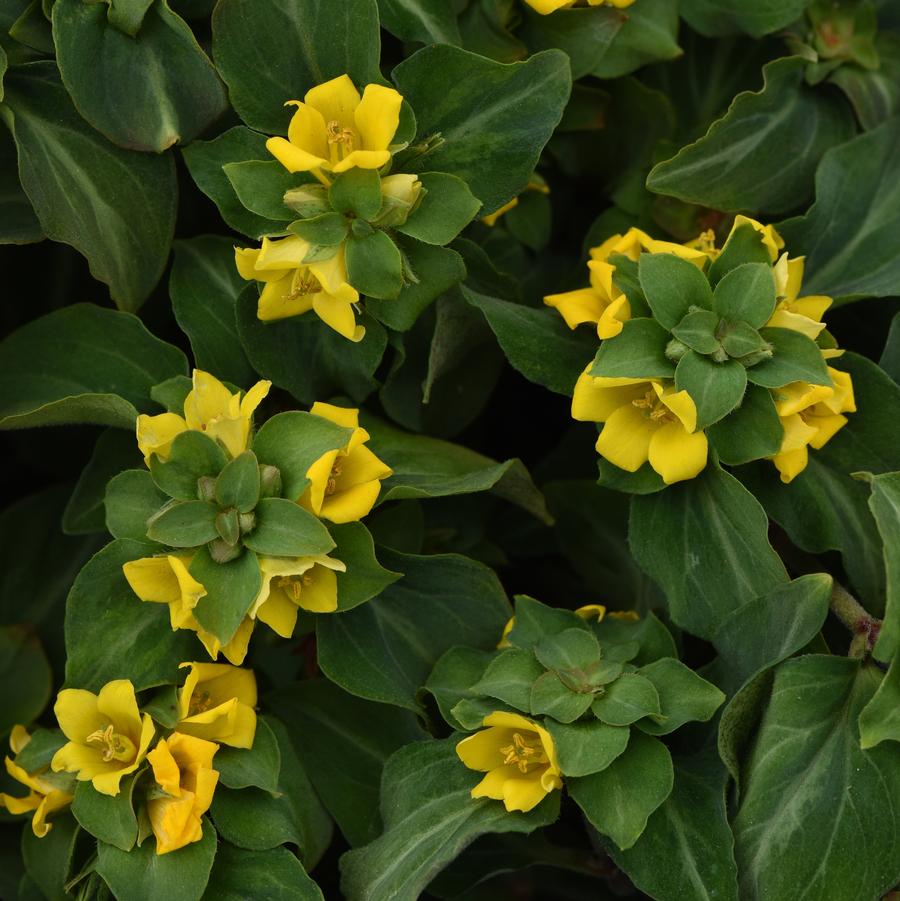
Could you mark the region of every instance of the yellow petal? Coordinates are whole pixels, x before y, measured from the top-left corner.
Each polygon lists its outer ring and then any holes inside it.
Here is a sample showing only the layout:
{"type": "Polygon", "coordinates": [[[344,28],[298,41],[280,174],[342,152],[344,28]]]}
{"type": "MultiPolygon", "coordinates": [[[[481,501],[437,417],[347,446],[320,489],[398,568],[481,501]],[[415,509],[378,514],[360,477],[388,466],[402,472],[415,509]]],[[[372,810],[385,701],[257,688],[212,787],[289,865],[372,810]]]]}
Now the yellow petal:
{"type": "Polygon", "coordinates": [[[339,452],[335,450],[327,452],[314,462],[307,471],[306,475],[310,482],[302,496],[298,499],[298,503],[318,516],[320,514],[332,468],[338,457],[339,452]]]}
{"type": "Polygon", "coordinates": [[[256,264],[260,252],[260,248],[246,248],[234,247],[235,263],[239,274],[246,280],[255,280],[259,277],[256,271],[256,264]]]}
{"type": "Polygon", "coordinates": [[[832,397],[823,401],[824,406],[834,413],[856,412],[855,399],[851,376],[845,372],[837,370],[829,366],[828,371],[834,385],[834,393],[832,397]]]}
{"type": "Polygon", "coordinates": [[[341,491],[359,484],[385,479],[392,475],[393,471],[367,447],[360,445],[341,459],[341,473],[336,479],[336,489],[341,491]]]}
{"type": "Polygon", "coordinates": [[[99,729],[104,729],[108,724],[107,718],[98,709],[98,697],[91,692],[81,689],[64,689],[58,694],[54,707],[54,713],[61,729],[70,742],[82,742],[86,737],[99,729]]]}
{"type": "Polygon", "coordinates": [[[628,380],[629,384],[608,386],[602,380],[592,376],[586,371],[579,376],[573,394],[571,414],[573,418],[579,421],[605,422],[613,412],[646,394],[647,380],[628,380]]]}
{"type": "Polygon", "coordinates": [[[210,422],[218,418],[232,416],[237,402],[233,395],[216,377],[196,368],[193,374],[193,387],[186,397],[184,405],[185,418],[189,429],[204,430],[210,422]]]}
{"type": "Polygon", "coordinates": [[[240,411],[242,417],[250,418],[264,398],[267,396],[272,384],[269,380],[261,380],[248,390],[240,402],[240,411]]]}
{"type": "Polygon", "coordinates": [[[380,490],[380,484],[377,480],[352,487],[324,498],[320,515],[336,524],[358,521],[369,513],[375,504],[380,490]]]}
{"type": "Polygon", "coordinates": [[[371,169],[379,169],[390,161],[391,155],[389,150],[377,151],[357,150],[351,152],[342,160],[332,165],[332,171],[338,174],[345,172],[352,168],[371,169]]]}
{"type": "Polygon", "coordinates": [[[157,783],[165,792],[174,797],[179,797],[181,793],[180,781],[181,777],[180,769],[171,752],[166,739],[161,739],[153,750],[148,753],[147,759],[151,765],[154,777],[157,783]]]}
{"type": "Polygon", "coordinates": [[[816,295],[810,295],[795,299],[790,307],[794,312],[816,321],[820,321],[833,302],[831,297],[816,295]]]}
{"type": "Polygon", "coordinates": [[[354,113],[354,118],[357,129],[361,136],[363,149],[367,151],[387,151],[398,128],[402,97],[395,89],[376,84],[368,84],[364,90],[362,98],[354,113]]]}
{"type": "Polygon", "coordinates": [[[129,736],[137,747],[141,732],[141,719],[133,686],[129,679],[121,679],[108,682],[101,689],[97,698],[97,709],[114,727],[114,731],[129,736]]]}
{"type": "Polygon", "coordinates": [[[809,418],[808,423],[816,429],[816,433],[809,441],[810,446],[816,449],[820,449],[842,428],[849,422],[845,416],[838,414],[832,414],[830,415],[816,415],[809,418]]]}
{"type": "Polygon", "coordinates": [[[307,153],[312,158],[318,160],[316,167],[326,163],[329,157],[326,127],[326,122],[319,110],[307,104],[297,101],[291,101],[296,108],[289,125],[288,139],[291,144],[307,153]]]}
{"type": "Polygon", "coordinates": [[[362,340],[365,334],[365,327],[356,324],[355,312],[351,302],[324,292],[318,292],[312,296],[313,309],[320,319],[335,331],[352,342],[357,343],[362,340]]]}
{"type": "Polygon", "coordinates": [[[805,335],[814,341],[825,327],[824,323],[818,322],[806,316],[787,309],[776,309],[766,324],[767,327],[785,328],[805,335]]]}
{"type": "Polygon", "coordinates": [[[651,438],[648,450],[648,458],[652,468],[662,477],[666,484],[694,478],[706,467],[708,452],[708,440],[703,432],[689,433],[680,422],[668,422],[659,427],[651,438]]]}
{"type": "Polygon", "coordinates": [[[73,799],[73,795],[67,792],[59,791],[52,791],[42,798],[34,814],[32,821],[32,829],[35,836],[39,838],[45,837],[52,827],[45,819],[51,814],[69,805],[73,799]]]}
{"type": "Polygon", "coordinates": [[[24,726],[20,724],[17,724],[12,727],[9,738],[9,743],[11,751],[15,754],[19,754],[30,741],[31,737],[24,726]]]}
{"type": "MultiPolygon", "coordinates": [[[[495,726],[480,730],[460,741],[456,746],[456,752],[461,761],[470,769],[487,772],[501,766],[504,756],[499,749],[512,743],[514,728],[499,726],[495,726]]],[[[531,729],[530,725],[522,728],[531,729]]]]}
{"type": "Polygon", "coordinates": [[[271,137],[266,142],[266,148],[272,155],[279,162],[291,173],[311,171],[327,165],[327,160],[296,146],[282,137],[271,137]]]}
{"type": "Polygon", "coordinates": [[[515,811],[528,812],[544,799],[548,793],[536,771],[525,775],[520,775],[516,778],[506,779],[503,785],[503,799],[505,808],[509,812],[515,811]]]}
{"type": "Polygon", "coordinates": [[[606,307],[597,324],[597,336],[602,340],[614,337],[622,331],[624,323],[631,318],[631,310],[629,302],[625,295],[621,294],[606,307]]]}
{"type": "Polygon", "coordinates": [[[671,412],[675,414],[688,432],[695,432],[697,416],[696,405],[686,390],[676,391],[671,385],[664,388],[657,382],[653,382],[653,388],[660,400],[671,412]]]}
{"type": "Polygon", "coordinates": [[[512,765],[502,765],[488,772],[485,776],[471,791],[471,798],[477,798],[485,797],[496,800],[503,800],[505,785],[508,780],[521,774],[517,766],[512,765]]]}
{"type": "Polygon", "coordinates": [[[816,434],[816,428],[807,424],[800,414],[793,414],[780,418],[784,432],[781,445],[778,454],[782,454],[805,448],[816,434]]]}
{"type": "Polygon", "coordinates": [[[574,0],[526,0],[527,3],[540,14],[545,15],[570,6],[576,1],[574,0]]]}
{"type": "Polygon", "coordinates": [[[274,240],[267,238],[263,238],[256,266],[257,271],[295,270],[302,265],[304,259],[310,248],[310,243],[297,236],[292,235],[287,237],[274,240]]]}
{"type": "Polygon", "coordinates": [[[805,410],[824,400],[831,398],[834,394],[834,390],[831,386],[821,385],[814,385],[804,382],[794,382],[773,390],[776,411],[780,417],[787,417],[805,410]]]}
{"type": "Polygon", "coordinates": [[[773,462],[780,474],[781,481],[786,484],[791,482],[796,476],[806,468],[808,461],[808,451],[806,446],[805,446],[788,451],[780,452],[772,457],[773,462]]]}
{"type": "Polygon", "coordinates": [[[308,269],[318,281],[325,292],[335,295],[348,302],[356,302],[359,297],[359,293],[347,283],[347,275],[345,255],[342,245],[335,254],[327,259],[314,261],[308,264],[308,269]]]}
{"type": "Polygon", "coordinates": [[[288,272],[284,277],[267,283],[260,294],[257,311],[257,317],[262,321],[271,321],[301,315],[312,309],[312,295],[306,294],[292,294],[293,272],[288,272]]]}
{"type": "Polygon", "coordinates": [[[483,721],[483,726],[495,726],[506,727],[515,730],[521,730],[540,731],[537,723],[519,714],[505,711],[495,711],[486,716],[483,721]]]}
{"type": "Polygon", "coordinates": [[[153,416],[142,414],[137,417],[136,428],[138,446],[144,457],[144,463],[148,466],[154,453],[163,461],[167,460],[175,437],[188,428],[184,419],[179,415],[169,412],[153,416]]]}
{"type": "Polygon", "coordinates": [[[334,612],[338,608],[337,581],[335,573],[332,569],[318,565],[310,572],[310,581],[305,583],[301,591],[299,605],[302,609],[315,613],[327,613],[334,612]]]}
{"type": "Polygon", "coordinates": [[[320,113],[325,123],[336,122],[344,129],[355,125],[353,115],[360,102],[360,96],[350,77],[345,74],[310,89],[305,96],[305,103],[312,107],[320,113]]]}
{"type": "Polygon", "coordinates": [[[586,620],[595,620],[599,622],[603,620],[606,614],[606,606],[597,604],[588,604],[580,607],[575,610],[576,615],[586,620]]]}
{"type": "MultiPolygon", "coordinates": [[[[256,609],[255,618],[265,624],[281,637],[286,639],[292,637],[298,616],[299,608],[287,596],[283,591],[277,590],[270,593],[266,600],[256,609]]],[[[305,587],[301,592],[305,594],[305,587]]]]}
{"type": "Polygon", "coordinates": [[[574,330],[579,325],[586,322],[597,323],[605,310],[607,305],[606,299],[602,297],[592,288],[584,288],[559,294],[555,294],[544,297],[544,304],[558,310],[569,328],[574,330]]]}
{"type": "Polygon", "coordinates": [[[651,439],[658,426],[644,415],[642,411],[630,404],[618,408],[608,417],[596,443],[597,452],[616,466],[629,472],[635,472],[647,461],[651,439]]]}

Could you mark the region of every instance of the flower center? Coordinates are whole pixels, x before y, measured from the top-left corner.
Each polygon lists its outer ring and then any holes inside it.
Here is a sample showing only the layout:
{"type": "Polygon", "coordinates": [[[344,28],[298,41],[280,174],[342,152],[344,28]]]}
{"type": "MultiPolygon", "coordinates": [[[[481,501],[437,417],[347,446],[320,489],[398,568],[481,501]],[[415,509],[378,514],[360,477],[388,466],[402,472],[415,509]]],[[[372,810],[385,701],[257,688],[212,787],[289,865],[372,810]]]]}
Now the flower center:
{"type": "Polygon", "coordinates": [[[110,723],[106,728],[97,730],[86,737],[86,742],[102,745],[101,756],[104,763],[114,760],[129,762],[134,758],[136,749],[134,744],[127,736],[114,732],[114,726],[110,723]]]}
{"type": "Polygon", "coordinates": [[[307,267],[301,267],[296,270],[292,280],[290,290],[285,299],[290,300],[322,291],[321,286],[318,280],[307,267]]]}
{"type": "Polygon", "coordinates": [[[326,126],[327,140],[332,164],[340,161],[353,152],[356,135],[351,129],[344,127],[336,120],[330,120],[326,126]]]}
{"type": "Polygon", "coordinates": [[[635,407],[645,411],[644,415],[651,420],[660,424],[668,422],[674,421],[675,417],[671,412],[661,401],[652,388],[647,391],[643,397],[633,400],[632,403],[635,407]]]}
{"type": "Polygon", "coordinates": [[[337,489],[337,480],[340,476],[342,472],[342,462],[339,456],[335,461],[331,469],[325,488],[325,496],[331,496],[337,489]]]}
{"type": "Polygon", "coordinates": [[[193,716],[207,711],[213,706],[211,696],[209,691],[202,691],[193,693],[190,700],[189,709],[189,716],[193,716]]]}
{"type": "Polygon", "coordinates": [[[312,583],[312,577],[308,572],[301,575],[290,575],[277,577],[274,581],[274,587],[284,592],[292,602],[299,605],[302,589],[312,583]]]}
{"type": "Polygon", "coordinates": [[[512,744],[499,748],[499,752],[504,758],[504,764],[516,764],[523,774],[528,772],[529,768],[547,762],[547,758],[539,741],[535,742],[535,738],[530,741],[517,731],[513,736],[512,744]]]}

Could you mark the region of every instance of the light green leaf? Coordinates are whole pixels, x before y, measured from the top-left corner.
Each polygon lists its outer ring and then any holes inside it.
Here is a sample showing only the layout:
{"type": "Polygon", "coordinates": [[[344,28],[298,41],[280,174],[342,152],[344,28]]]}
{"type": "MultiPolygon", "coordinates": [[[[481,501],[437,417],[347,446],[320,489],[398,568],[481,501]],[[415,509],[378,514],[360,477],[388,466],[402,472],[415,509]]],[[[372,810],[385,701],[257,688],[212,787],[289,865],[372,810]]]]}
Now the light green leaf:
{"type": "Polygon", "coordinates": [[[446,245],[474,218],[482,203],[473,195],[465,181],[455,176],[440,172],[426,172],[419,175],[425,193],[417,207],[405,222],[397,226],[398,231],[420,241],[434,245],[446,245]]]}
{"type": "Polygon", "coordinates": [[[423,688],[432,694],[443,717],[452,728],[464,730],[465,726],[457,720],[452,711],[456,704],[462,700],[473,700],[478,694],[473,689],[481,678],[488,665],[496,656],[496,652],[460,646],[448,649],[436,663],[423,688]]]}
{"type": "Polygon", "coordinates": [[[773,356],[747,369],[747,378],[755,384],[771,388],[778,388],[795,381],[805,381],[812,384],[831,385],[831,378],[827,371],[827,366],[819,348],[811,339],[799,332],[785,328],[760,328],[759,335],[773,347],[773,356]]]}
{"type": "Polygon", "coordinates": [[[336,572],[338,600],[338,610],[343,611],[349,610],[379,595],[386,587],[400,578],[400,574],[384,568],[376,558],[372,535],[361,522],[332,525],[330,530],[336,546],[330,553],[332,557],[346,563],[347,572],[336,572]]]}
{"type": "Polygon", "coordinates": [[[652,318],[636,318],[625,322],[622,331],[613,338],[603,341],[589,370],[590,375],[608,377],[660,378],[673,378],[676,366],[664,353],[670,337],[664,327],[652,318]]]}
{"type": "Polygon", "coordinates": [[[673,60],[685,53],[678,44],[679,19],[677,8],[667,0],[640,0],[628,8],[627,18],[622,24],[612,43],[590,74],[605,79],[617,78],[629,73],[646,64],[662,60],[673,60]]]}
{"type": "Polygon", "coordinates": [[[167,459],[163,462],[158,455],[152,455],[150,463],[150,473],[158,488],[171,497],[186,500],[197,500],[199,496],[199,480],[205,477],[212,478],[217,477],[225,465],[228,458],[222,446],[208,435],[198,430],[192,429],[179,433],[172,443],[167,459]]]}
{"type": "Polygon", "coordinates": [[[442,0],[378,0],[381,23],[384,28],[402,41],[406,42],[460,44],[460,37],[455,14],[452,8],[442,0]]]}
{"type": "Polygon", "coordinates": [[[73,246],[87,258],[93,277],[107,284],[119,308],[136,311],[157,283],[166,264],[174,228],[177,196],[174,164],[171,156],[144,154],[115,147],[90,127],[77,112],[60,81],[57,67],[51,62],[33,62],[5,74],[4,118],[13,132],[18,149],[20,179],[47,237],[73,246]]]}
{"type": "Polygon", "coordinates": [[[757,38],[786,26],[801,16],[807,4],[805,0],[757,0],[752,5],[736,0],[683,0],[681,12],[687,22],[700,33],[709,36],[725,35],[743,32],[757,38]]]}
{"type": "Polygon", "coordinates": [[[647,719],[637,724],[639,729],[653,735],[668,734],[688,722],[707,722],[725,700],[725,695],[715,686],[674,658],[665,658],[640,668],[637,673],[650,681],[655,687],[659,697],[662,719],[647,719]]]}
{"type": "Polygon", "coordinates": [[[697,266],[670,253],[650,253],[641,255],[638,261],[638,270],[641,288],[656,320],[670,331],[687,315],[691,308],[712,309],[713,295],[707,278],[697,266]]]}
{"type": "Polygon", "coordinates": [[[544,674],[544,669],[531,652],[512,647],[502,651],[490,662],[477,682],[465,693],[473,697],[486,696],[498,699],[522,711],[529,711],[532,683],[544,674]]]}
{"type": "Polygon", "coordinates": [[[266,717],[258,717],[252,748],[237,748],[221,745],[215,755],[213,765],[219,773],[219,784],[231,789],[240,789],[252,787],[277,795],[281,768],[281,753],[277,739],[266,717]]]}
{"type": "Polygon", "coordinates": [[[124,778],[120,784],[118,794],[114,796],[102,794],[95,789],[90,781],[77,783],[72,804],[72,812],[76,819],[84,829],[99,840],[110,844],[126,852],[133,848],[138,836],[138,822],[132,805],[132,794],[136,777],[132,775],[124,778]]]}
{"type": "Polygon", "coordinates": [[[678,363],[675,373],[675,386],[678,391],[687,391],[695,405],[697,414],[696,429],[700,431],[724,419],[741,404],[747,384],[747,371],[737,360],[726,360],[720,363],[695,351],[688,351],[678,363]]]}
{"type": "Polygon", "coordinates": [[[773,456],[780,449],[783,437],[783,429],[770,390],[748,383],[740,405],[725,418],[709,427],[708,437],[723,464],[736,465],[773,456]]]}
{"type": "Polygon", "coordinates": [[[548,718],[544,724],[553,739],[562,773],[566,776],[586,776],[603,770],[625,751],[629,740],[630,730],[624,726],[613,726],[594,720],[563,724],[548,718]]]}
{"type": "Polygon", "coordinates": [[[380,299],[396,299],[403,285],[402,274],[402,260],[397,246],[384,231],[373,231],[362,237],[350,236],[347,240],[345,247],[348,282],[362,294],[380,299]]]}
{"type": "Polygon", "coordinates": [[[446,172],[464,179],[475,196],[483,202],[485,214],[494,211],[522,190],[531,176],[543,148],[560,119],[571,88],[568,57],[556,50],[539,53],[524,62],[503,64],[444,44],[422,48],[395,68],[392,75],[399,90],[416,111],[419,141],[439,133],[444,141],[413,161],[414,168],[446,172]],[[487,95],[491,103],[482,102],[487,95]]]}
{"type": "Polygon", "coordinates": [[[307,173],[290,173],[281,163],[274,159],[251,159],[244,161],[230,162],[225,164],[222,169],[242,205],[252,213],[273,221],[270,227],[273,231],[281,231],[285,223],[295,218],[295,213],[284,204],[284,197],[287,192],[309,182],[311,178],[307,173]]]}
{"type": "Polygon", "coordinates": [[[723,276],[716,286],[712,307],[722,318],[735,322],[744,322],[757,329],[765,325],[771,317],[775,308],[776,298],[775,284],[772,267],[764,263],[745,263],[732,269],[723,276]]]}
{"type": "Polygon", "coordinates": [[[884,615],[878,639],[872,652],[877,660],[887,663],[900,657],[900,473],[889,473],[870,477],[871,494],[868,503],[883,542],[883,553],[886,576],[886,601],[884,615]]]}
{"type": "Polygon", "coordinates": [[[217,563],[211,557],[207,548],[203,547],[196,552],[189,566],[189,573],[203,585],[207,593],[197,603],[193,610],[197,622],[224,645],[231,640],[258,594],[261,586],[261,575],[258,561],[255,552],[246,549],[236,558],[226,563],[217,563]]]}
{"type": "Polygon", "coordinates": [[[681,149],[676,156],[656,165],[646,181],[651,191],[723,210],[747,210],[774,214],[787,212],[803,204],[812,194],[815,166],[827,150],[850,139],[855,131],[851,112],[840,98],[807,86],[803,80],[807,61],[797,56],[772,61],[764,69],[766,83],[761,92],[738,94],[725,116],[713,123],[705,136],[681,149]]]}
{"type": "Polygon", "coordinates": [[[187,364],[182,352],[152,335],[138,319],[130,314],[101,308],[90,304],[75,304],[34,320],[10,335],[0,345],[0,428],[6,429],[58,424],[87,423],[133,429],[138,411],[153,412],[156,406],[150,396],[152,386],[174,374],[186,372],[187,364]],[[54,346],[54,354],[45,353],[48,346],[54,346]]]}
{"type": "Polygon", "coordinates": [[[263,498],[255,508],[256,527],[242,537],[244,545],[262,555],[294,557],[324,554],[334,548],[334,542],[326,528],[316,516],[293,501],[282,498],[263,498]]]}
{"type": "Polygon", "coordinates": [[[661,714],[660,701],[654,682],[638,673],[625,673],[606,687],[604,692],[596,697],[591,706],[591,710],[596,717],[609,725],[620,726],[627,726],[647,716],[656,716],[661,714]]]}
{"type": "Polygon", "coordinates": [[[281,847],[263,851],[248,851],[234,846],[226,842],[220,842],[206,891],[203,897],[204,901],[245,901],[249,898],[264,898],[280,901],[325,901],[321,890],[308,875],[296,856],[287,849],[281,847]]]}

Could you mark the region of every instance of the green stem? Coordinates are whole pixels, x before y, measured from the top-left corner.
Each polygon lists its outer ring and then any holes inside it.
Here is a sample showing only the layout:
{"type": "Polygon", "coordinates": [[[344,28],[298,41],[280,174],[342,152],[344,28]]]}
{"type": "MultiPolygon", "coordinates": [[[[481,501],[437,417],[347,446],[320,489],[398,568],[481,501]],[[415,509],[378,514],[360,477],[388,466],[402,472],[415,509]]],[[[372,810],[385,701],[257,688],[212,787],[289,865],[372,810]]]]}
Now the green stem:
{"type": "Polygon", "coordinates": [[[877,638],[881,623],[878,619],[867,612],[862,606],[843,586],[835,581],[833,588],[830,604],[830,609],[842,623],[854,635],[847,655],[854,657],[864,657],[870,652],[877,638]]]}

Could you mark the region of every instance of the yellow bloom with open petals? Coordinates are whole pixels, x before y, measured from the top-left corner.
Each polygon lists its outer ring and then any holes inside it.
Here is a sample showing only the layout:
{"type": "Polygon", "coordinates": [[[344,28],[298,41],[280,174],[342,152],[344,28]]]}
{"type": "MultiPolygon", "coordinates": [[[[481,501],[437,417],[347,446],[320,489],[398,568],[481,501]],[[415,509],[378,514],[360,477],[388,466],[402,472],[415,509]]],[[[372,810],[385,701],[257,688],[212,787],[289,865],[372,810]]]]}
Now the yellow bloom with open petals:
{"type": "Polygon", "coordinates": [[[257,703],[257,687],[254,671],[225,664],[189,662],[179,666],[190,668],[184,684],[177,692],[179,719],[176,730],[196,737],[240,748],[251,748],[255,737],[257,717],[254,709],[257,703]]]}
{"type": "Polygon", "coordinates": [[[798,382],[773,390],[776,409],[781,419],[784,432],[779,452],[771,458],[785,484],[790,482],[808,465],[808,448],[820,449],[848,422],[845,413],[855,412],[856,408],[851,377],[848,373],[828,367],[833,386],[812,385],[804,382],[798,382]]]}
{"type": "Polygon", "coordinates": [[[590,365],[577,380],[573,396],[572,415],[576,420],[604,423],[596,444],[598,453],[615,465],[629,472],[636,472],[646,461],[669,484],[695,477],[705,468],[708,454],[708,443],[705,433],[696,431],[696,406],[686,391],[676,391],[673,385],[651,379],[594,377],[589,373],[590,365]]]}
{"type": "Polygon", "coordinates": [[[799,296],[804,272],[804,257],[790,258],[784,252],[773,267],[776,286],[777,303],[775,310],[765,326],[784,328],[800,332],[815,341],[825,326],[821,319],[832,303],[832,298],[820,295],[799,296]]]}
{"type": "Polygon", "coordinates": [[[346,572],[346,565],[325,555],[295,558],[259,557],[262,576],[261,589],[250,611],[250,616],[266,624],[281,637],[290,638],[293,634],[300,609],[316,613],[327,613],[337,611],[338,604],[336,572],[346,572]]]}
{"type": "Polygon", "coordinates": [[[313,88],[305,94],[304,101],[287,101],[297,108],[289,125],[288,138],[274,137],[267,141],[267,150],[290,172],[312,172],[321,182],[329,184],[331,174],[337,175],[352,168],[379,169],[391,161],[392,143],[398,128],[402,97],[395,89],[376,84],[367,84],[361,96],[350,78],[345,74],[313,88]]]}
{"type": "Polygon", "coordinates": [[[161,740],[147,756],[160,791],[152,794],[147,803],[147,811],[152,830],[156,838],[156,853],[160,856],[202,839],[202,817],[211,805],[219,774],[212,766],[213,758],[219,747],[215,743],[175,731],[167,738],[161,740]]]}
{"type": "MultiPolygon", "coordinates": [[[[547,15],[562,9],[572,8],[577,2],[577,0],[525,0],[526,3],[541,15],[547,15]]],[[[620,9],[628,8],[636,0],[587,0],[587,5],[591,7],[606,5],[620,9]]]]}
{"type": "Polygon", "coordinates": [[[148,714],[141,716],[131,680],[121,679],[105,683],[98,695],[82,689],[64,689],[59,693],[54,708],[55,715],[68,743],[56,752],[51,763],[51,770],[75,773],[78,781],[91,781],[98,792],[115,797],[119,792],[121,779],[136,770],[144,758],[155,733],[153,722],[148,714]]]}
{"type": "Polygon", "coordinates": [[[392,475],[392,470],[364,445],[370,434],[359,426],[358,410],[316,402],[310,412],[346,428],[352,428],[353,432],[346,447],[323,454],[307,471],[310,484],[298,502],[317,516],[339,524],[359,520],[370,512],[380,492],[380,481],[392,475]]]}
{"type": "Polygon", "coordinates": [[[312,245],[295,235],[276,240],[264,238],[260,248],[235,248],[236,265],[241,276],[248,280],[256,280],[264,283],[258,303],[257,315],[261,321],[272,321],[301,315],[311,310],[327,325],[349,340],[359,343],[365,335],[365,328],[357,324],[354,305],[359,299],[359,293],[348,283],[343,245],[329,259],[303,262],[312,245]]]}
{"type": "Polygon", "coordinates": [[[138,416],[136,424],[137,441],[147,466],[154,454],[164,461],[168,458],[172,444],[177,435],[186,430],[202,431],[221,444],[233,458],[247,450],[251,428],[253,413],[269,391],[272,382],[265,380],[256,383],[242,398],[240,393],[233,394],[216,377],[196,368],[193,373],[193,387],[184,400],[184,416],[169,412],[153,416],[142,414],[138,416]]]}
{"type": "Polygon", "coordinates": [[[503,801],[507,811],[530,811],[552,791],[561,788],[563,784],[553,740],[549,733],[537,723],[515,713],[497,711],[485,717],[483,721],[485,728],[462,740],[456,746],[457,755],[468,768],[487,774],[471,792],[473,798],[485,797],[503,801]]]}
{"type": "MultiPolygon", "coordinates": [[[[0,792],[0,809],[5,808],[13,815],[32,813],[32,829],[35,836],[39,838],[45,837],[52,827],[51,823],[47,822],[47,817],[70,804],[73,798],[71,777],[54,774],[45,767],[30,773],[13,761],[10,757],[5,757],[5,765],[8,775],[29,789],[27,796],[20,797],[0,792]]],[[[9,741],[12,752],[17,755],[30,741],[30,737],[23,726],[17,725],[12,728],[9,741]]]]}
{"type": "Polygon", "coordinates": [[[188,628],[193,620],[193,610],[199,600],[207,594],[203,585],[191,576],[188,569],[193,555],[178,555],[171,554],[138,559],[123,564],[123,573],[133,591],[142,601],[168,604],[172,630],[188,628]]]}

